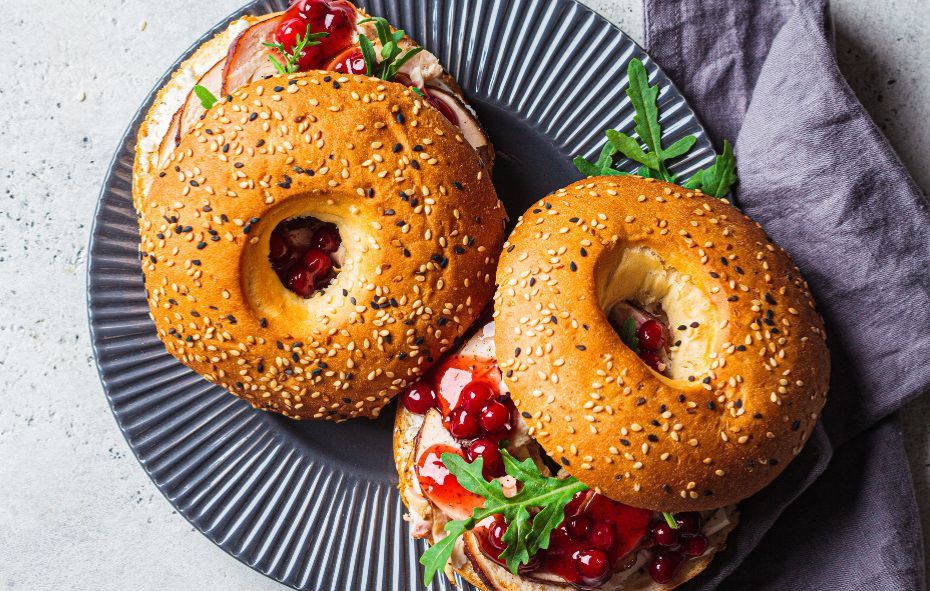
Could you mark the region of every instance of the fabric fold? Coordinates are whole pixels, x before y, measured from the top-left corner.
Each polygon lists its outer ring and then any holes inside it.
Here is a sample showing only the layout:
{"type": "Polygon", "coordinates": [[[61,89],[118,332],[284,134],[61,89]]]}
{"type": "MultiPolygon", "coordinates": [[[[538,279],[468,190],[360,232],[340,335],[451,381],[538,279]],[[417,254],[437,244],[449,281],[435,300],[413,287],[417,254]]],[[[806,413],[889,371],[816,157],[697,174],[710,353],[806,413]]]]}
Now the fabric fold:
{"type": "Polygon", "coordinates": [[[909,175],[841,75],[832,50],[827,4],[823,1],[757,0],[645,0],[647,50],[686,96],[719,147],[723,138],[734,140],[740,180],[735,197],[742,208],[791,254],[813,290],[827,324],[832,361],[831,389],[821,425],[798,458],[771,486],[741,504],[744,520],[731,537],[728,549],[689,587],[693,589],[924,589],[923,548],[911,477],[894,413],[930,386],[930,222],[930,209],[909,175]]]}

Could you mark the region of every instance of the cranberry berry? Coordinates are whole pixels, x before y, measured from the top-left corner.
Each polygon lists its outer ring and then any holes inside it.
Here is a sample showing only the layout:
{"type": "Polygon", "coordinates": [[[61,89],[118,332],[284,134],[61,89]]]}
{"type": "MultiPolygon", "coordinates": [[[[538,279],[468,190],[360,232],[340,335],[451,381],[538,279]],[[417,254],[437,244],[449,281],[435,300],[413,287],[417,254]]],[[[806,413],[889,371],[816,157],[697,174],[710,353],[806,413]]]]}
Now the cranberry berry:
{"type": "Polygon", "coordinates": [[[600,550],[593,549],[577,551],[573,556],[575,566],[581,576],[585,579],[595,581],[602,579],[607,575],[610,569],[610,562],[606,553],[600,550]]]}
{"type": "Polygon", "coordinates": [[[662,522],[658,522],[653,527],[651,531],[652,538],[656,545],[667,547],[675,547],[679,542],[679,535],[678,531],[670,527],[668,523],[662,522]]]}
{"type": "Polygon", "coordinates": [[[605,551],[609,551],[613,547],[615,536],[614,528],[609,522],[603,521],[595,524],[591,529],[589,536],[589,540],[592,546],[605,551]]]}
{"type": "Polygon", "coordinates": [[[503,541],[504,534],[506,533],[508,526],[502,515],[495,515],[494,520],[488,530],[488,541],[495,550],[502,552],[507,546],[503,541]]]}
{"type": "Polygon", "coordinates": [[[436,406],[436,394],[427,382],[419,382],[407,391],[402,400],[404,407],[409,411],[418,414],[424,414],[436,406]]]}
{"type": "Polygon", "coordinates": [[[466,456],[469,461],[476,461],[479,457],[483,459],[483,467],[482,471],[483,475],[488,481],[504,475],[505,470],[501,454],[497,443],[488,439],[480,438],[471,443],[467,449],[466,456]]]}
{"type": "Polygon", "coordinates": [[[639,342],[640,349],[651,351],[658,351],[663,348],[665,338],[664,329],[660,323],[654,319],[650,319],[640,325],[637,331],[637,335],[639,342]]]}
{"type": "Polygon", "coordinates": [[[468,413],[463,409],[456,409],[450,416],[449,432],[458,439],[469,439],[475,436],[479,431],[480,427],[478,419],[468,413]]]}
{"type": "Polygon", "coordinates": [[[675,519],[677,523],[679,532],[681,536],[695,535],[699,534],[701,529],[701,518],[699,512],[690,512],[675,513],[675,519]]]}
{"type": "Polygon", "coordinates": [[[508,408],[499,401],[495,401],[488,404],[482,411],[480,417],[481,427],[488,433],[496,433],[505,430],[509,425],[510,413],[508,408]]]}
{"type": "Polygon", "coordinates": [[[652,579],[658,583],[663,584],[670,582],[674,578],[684,558],[679,553],[665,550],[659,550],[655,554],[649,564],[649,571],[652,579]]]}
{"type": "Polygon", "coordinates": [[[496,396],[494,392],[488,384],[478,381],[472,381],[463,388],[459,396],[457,407],[464,409],[469,414],[475,416],[479,416],[482,411],[496,396]]]}
{"type": "Polygon", "coordinates": [[[577,515],[568,519],[565,528],[568,534],[577,540],[584,540],[590,532],[592,525],[591,519],[585,515],[577,515]]]}
{"type": "Polygon", "coordinates": [[[682,552],[685,556],[692,557],[702,556],[709,546],[709,540],[703,535],[696,535],[684,539],[682,543],[682,552]]]}

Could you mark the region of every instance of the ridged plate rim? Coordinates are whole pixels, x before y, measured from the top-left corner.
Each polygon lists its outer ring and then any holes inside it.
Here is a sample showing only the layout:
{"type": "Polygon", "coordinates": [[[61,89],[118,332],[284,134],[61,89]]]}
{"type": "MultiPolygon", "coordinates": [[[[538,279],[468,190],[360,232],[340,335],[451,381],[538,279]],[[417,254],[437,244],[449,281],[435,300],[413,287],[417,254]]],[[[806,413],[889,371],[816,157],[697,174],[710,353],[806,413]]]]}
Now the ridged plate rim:
{"type": "MultiPolygon", "coordinates": [[[[410,539],[392,475],[370,480],[301,449],[275,426],[281,424],[199,378],[165,353],[149,320],[138,260],[135,218],[130,199],[133,149],[138,128],[158,90],[182,61],[236,17],[282,9],[286,0],[255,0],[229,15],[189,47],[158,82],[132,119],[107,170],[90,234],[87,280],[88,317],[95,362],[112,412],[133,453],[156,486],[186,520],[224,550],[262,573],[296,589],[422,589],[417,559],[425,544],[410,539]],[[359,527],[340,529],[338,520],[350,517],[359,527]]],[[[638,45],[613,24],[576,0],[374,0],[360,3],[372,14],[383,15],[434,52],[472,98],[506,112],[514,122],[547,137],[565,159],[579,153],[592,158],[601,147],[603,129],[609,126],[630,132],[633,112],[623,92],[625,64],[634,57],[644,61],[653,83],[658,83],[666,145],[689,132],[699,139],[691,153],[672,168],[682,177],[710,163],[714,154],[709,138],[680,93],[638,45]],[[616,63],[584,71],[582,65],[608,51],[617,53],[616,63]],[[538,56],[548,68],[517,68],[517,56],[538,56]],[[548,49],[536,52],[532,42],[546,40],[548,49]]],[[[429,589],[448,591],[451,585],[439,576],[429,589]]]]}

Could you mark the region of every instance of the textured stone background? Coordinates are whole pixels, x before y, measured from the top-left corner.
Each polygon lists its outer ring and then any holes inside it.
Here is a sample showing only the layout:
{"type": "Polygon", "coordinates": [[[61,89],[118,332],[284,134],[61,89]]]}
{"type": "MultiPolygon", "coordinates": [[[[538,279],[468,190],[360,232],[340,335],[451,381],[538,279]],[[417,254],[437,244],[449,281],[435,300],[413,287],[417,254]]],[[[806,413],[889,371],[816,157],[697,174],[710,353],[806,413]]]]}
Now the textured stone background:
{"type": "MultiPolygon", "coordinates": [[[[7,0],[0,26],[0,155],[0,229],[0,534],[0,588],[115,590],[198,589],[251,590],[281,588],[225,554],[187,524],[152,485],[129,452],[109,412],[94,369],[87,331],[84,291],[87,237],[100,183],[119,136],[156,79],[190,42],[245,0],[157,0],[72,0],[65,2],[7,0]]],[[[930,187],[930,5],[928,0],[834,0],[840,63],[850,82],[926,192],[930,187]]],[[[906,426],[917,490],[924,507],[925,532],[930,525],[929,402],[927,397],[908,408],[906,426]]],[[[593,6],[639,40],[642,18],[639,0],[589,0],[593,6]]]]}

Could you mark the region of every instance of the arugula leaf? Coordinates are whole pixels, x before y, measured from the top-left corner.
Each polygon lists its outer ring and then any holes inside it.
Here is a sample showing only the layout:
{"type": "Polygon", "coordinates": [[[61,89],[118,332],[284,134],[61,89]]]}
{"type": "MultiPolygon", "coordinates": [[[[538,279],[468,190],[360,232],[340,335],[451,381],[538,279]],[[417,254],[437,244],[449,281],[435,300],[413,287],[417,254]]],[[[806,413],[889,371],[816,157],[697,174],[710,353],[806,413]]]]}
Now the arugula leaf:
{"type": "Polygon", "coordinates": [[[371,17],[358,21],[358,25],[370,22],[374,24],[381,47],[380,53],[382,60],[378,61],[376,50],[369,39],[364,35],[359,35],[359,41],[366,64],[366,74],[375,77],[385,80],[392,80],[397,74],[402,66],[419,52],[423,51],[422,47],[409,48],[405,53],[399,46],[405,35],[405,30],[397,30],[392,33],[388,21],[381,17],[371,17]]]}
{"type": "Polygon", "coordinates": [[[263,46],[275,49],[285,57],[285,64],[282,64],[273,54],[269,54],[269,59],[280,74],[285,75],[295,73],[299,70],[299,61],[303,55],[305,49],[313,46],[320,45],[320,39],[328,37],[329,33],[325,32],[315,33],[311,33],[311,26],[308,22],[304,35],[297,34],[295,46],[289,51],[282,43],[276,43],[262,42],[263,46]]]}
{"type": "MultiPolygon", "coordinates": [[[[692,149],[698,139],[692,134],[679,139],[666,149],[662,147],[662,133],[657,102],[658,86],[649,86],[647,70],[639,59],[632,59],[627,67],[629,85],[626,91],[634,108],[634,130],[637,138],[612,129],[605,130],[607,140],[597,161],[593,164],[581,156],[576,156],[572,162],[584,176],[601,176],[630,174],[613,168],[613,159],[617,153],[639,164],[635,174],[643,177],[675,182],[676,178],[668,169],[668,162],[685,155],[692,149]]],[[[725,197],[737,180],[732,145],[725,140],[723,153],[717,157],[713,165],[694,174],[683,186],[693,189],[701,189],[705,194],[717,197],[725,197]]]]}
{"type": "Polygon", "coordinates": [[[453,551],[455,540],[482,520],[492,515],[501,514],[509,525],[503,540],[508,546],[500,556],[515,575],[520,565],[528,563],[530,557],[540,550],[548,547],[551,531],[561,523],[565,507],[576,493],[587,489],[586,485],[572,477],[561,479],[543,476],[530,458],[519,463],[503,448],[501,452],[507,473],[520,481],[522,487],[514,497],[507,498],[498,479],[488,481],[482,476],[483,458],[467,463],[460,455],[449,453],[443,454],[441,460],[464,488],[485,498],[484,506],[475,509],[469,519],[449,521],[444,528],[448,535],[428,549],[418,561],[425,567],[423,585],[429,585],[437,572],[443,569],[453,551]],[[530,509],[540,509],[535,517],[531,516],[530,509]]]}
{"type": "Polygon", "coordinates": [[[636,323],[633,317],[628,317],[624,322],[621,327],[619,334],[622,342],[635,353],[639,355],[639,340],[636,331],[636,323]]]}
{"type": "Polygon", "coordinates": [[[731,192],[732,187],[737,181],[735,166],[735,159],[732,146],[729,141],[724,140],[723,153],[717,156],[713,165],[696,173],[683,185],[688,189],[699,189],[707,195],[722,198],[731,192]]]}
{"type": "Polygon", "coordinates": [[[360,49],[366,64],[366,76],[374,76],[377,69],[378,63],[374,47],[369,39],[364,35],[359,34],[360,49]]]}
{"type": "Polygon", "coordinates": [[[195,94],[200,101],[204,109],[208,110],[212,108],[219,100],[210,90],[203,86],[198,84],[193,87],[193,90],[195,94]]]}

